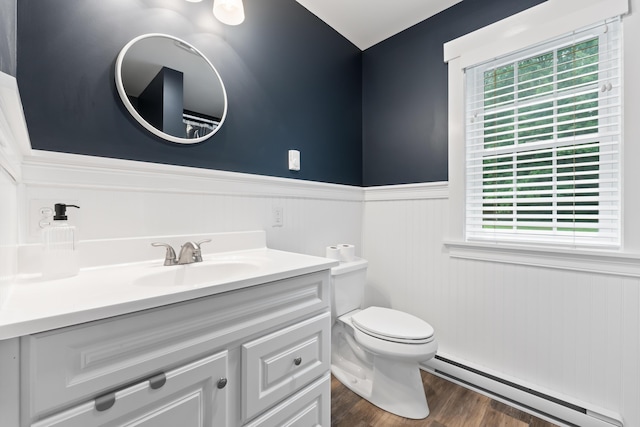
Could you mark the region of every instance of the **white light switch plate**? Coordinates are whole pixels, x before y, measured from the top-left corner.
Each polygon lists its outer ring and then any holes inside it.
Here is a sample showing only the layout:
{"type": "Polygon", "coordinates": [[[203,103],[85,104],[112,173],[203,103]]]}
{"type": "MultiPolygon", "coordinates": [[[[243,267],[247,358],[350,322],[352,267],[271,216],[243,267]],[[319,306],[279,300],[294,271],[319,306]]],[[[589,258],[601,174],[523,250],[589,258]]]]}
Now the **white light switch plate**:
{"type": "Polygon", "coordinates": [[[289,150],[288,154],[289,162],[289,170],[295,171],[299,171],[300,169],[300,152],[297,150],[289,150]]]}

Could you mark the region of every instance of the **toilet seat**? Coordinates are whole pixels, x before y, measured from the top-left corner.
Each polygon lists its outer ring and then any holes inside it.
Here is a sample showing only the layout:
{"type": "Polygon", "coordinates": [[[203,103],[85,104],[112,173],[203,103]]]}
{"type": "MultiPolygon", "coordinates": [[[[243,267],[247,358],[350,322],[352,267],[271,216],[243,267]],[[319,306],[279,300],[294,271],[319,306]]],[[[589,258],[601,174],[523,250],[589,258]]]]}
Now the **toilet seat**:
{"type": "Polygon", "coordinates": [[[423,320],[404,312],[387,308],[379,307],[370,307],[356,313],[351,317],[352,325],[363,333],[383,340],[408,344],[423,344],[428,343],[434,340],[434,331],[433,327],[423,320]]]}

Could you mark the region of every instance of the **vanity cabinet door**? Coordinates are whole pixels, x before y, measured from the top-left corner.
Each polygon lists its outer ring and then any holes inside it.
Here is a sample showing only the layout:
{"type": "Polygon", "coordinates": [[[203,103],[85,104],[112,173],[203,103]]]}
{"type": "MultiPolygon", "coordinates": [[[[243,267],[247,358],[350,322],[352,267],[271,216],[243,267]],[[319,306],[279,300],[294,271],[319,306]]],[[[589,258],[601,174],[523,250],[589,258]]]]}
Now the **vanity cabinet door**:
{"type": "Polygon", "coordinates": [[[248,420],[263,411],[299,390],[330,370],[330,313],[326,312],[247,343],[242,346],[242,398],[243,420],[248,420]]]}
{"type": "Polygon", "coordinates": [[[274,426],[289,427],[305,427],[330,426],[330,374],[326,373],[325,375],[311,385],[257,418],[250,423],[245,425],[245,427],[270,427],[274,426]]]}
{"type": "Polygon", "coordinates": [[[155,376],[151,379],[97,398],[93,401],[72,408],[32,424],[32,427],[122,427],[126,426],[149,427],[218,427],[227,425],[227,412],[228,388],[226,384],[228,372],[228,353],[224,351],[170,371],[165,374],[166,381],[162,381],[162,375],[155,376]]]}

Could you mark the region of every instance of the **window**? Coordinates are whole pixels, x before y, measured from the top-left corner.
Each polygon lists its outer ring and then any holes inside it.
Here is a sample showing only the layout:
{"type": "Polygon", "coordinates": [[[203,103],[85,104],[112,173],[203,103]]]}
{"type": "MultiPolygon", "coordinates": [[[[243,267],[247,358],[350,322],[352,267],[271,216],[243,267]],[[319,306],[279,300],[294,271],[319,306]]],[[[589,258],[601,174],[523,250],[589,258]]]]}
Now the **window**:
{"type": "Polygon", "coordinates": [[[619,21],[615,20],[531,48],[466,69],[466,240],[476,240],[568,245],[576,247],[618,247],[620,243],[620,195],[621,97],[619,21]]]}

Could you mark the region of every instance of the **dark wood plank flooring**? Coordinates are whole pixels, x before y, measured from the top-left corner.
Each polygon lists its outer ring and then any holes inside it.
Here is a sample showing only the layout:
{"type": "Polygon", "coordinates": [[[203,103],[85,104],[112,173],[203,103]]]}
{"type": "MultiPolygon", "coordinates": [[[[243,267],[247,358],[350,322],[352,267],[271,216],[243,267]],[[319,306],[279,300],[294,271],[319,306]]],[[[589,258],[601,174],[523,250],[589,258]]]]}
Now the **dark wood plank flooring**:
{"type": "Polygon", "coordinates": [[[411,420],[388,413],[380,409],[358,396],[333,377],[331,385],[332,427],[477,427],[551,427],[555,425],[485,396],[423,371],[421,372],[430,409],[430,416],[423,420],[411,420]]]}

